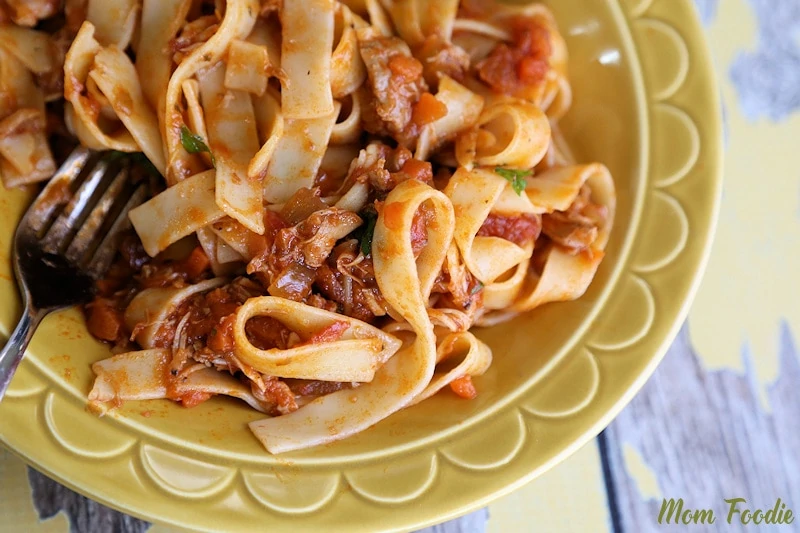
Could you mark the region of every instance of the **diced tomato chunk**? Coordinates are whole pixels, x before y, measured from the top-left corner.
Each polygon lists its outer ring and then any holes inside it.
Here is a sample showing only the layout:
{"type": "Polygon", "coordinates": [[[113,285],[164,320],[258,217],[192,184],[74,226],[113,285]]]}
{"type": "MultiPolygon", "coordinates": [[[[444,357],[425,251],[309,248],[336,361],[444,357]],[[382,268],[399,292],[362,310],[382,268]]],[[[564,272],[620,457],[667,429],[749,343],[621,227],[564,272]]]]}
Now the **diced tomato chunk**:
{"type": "Polygon", "coordinates": [[[342,336],[349,327],[349,323],[345,321],[336,321],[317,332],[304,343],[309,345],[335,341],[342,337],[342,336]]]}
{"type": "Polygon", "coordinates": [[[192,391],[180,397],[180,400],[183,406],[188,408],[196,406],[206,401],[211,398],[212,394],[204,392],[198,391],[192,391]]]}
{"type": "Polygon", "coordinates": [[[477,395],[477,391],[472,381],[471,376],[466,375],[451,381],[450,386],[453,392],[460,397],[466,399],[474,399],[477,395]]]}

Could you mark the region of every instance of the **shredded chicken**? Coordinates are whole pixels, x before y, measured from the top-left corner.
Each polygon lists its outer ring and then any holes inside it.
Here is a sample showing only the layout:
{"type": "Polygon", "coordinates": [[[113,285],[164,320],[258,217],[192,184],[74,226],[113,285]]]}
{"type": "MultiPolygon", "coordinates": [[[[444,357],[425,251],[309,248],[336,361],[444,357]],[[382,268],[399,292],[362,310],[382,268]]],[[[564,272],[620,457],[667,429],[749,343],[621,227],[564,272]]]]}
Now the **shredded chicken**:
{"type": "Polygon", "coordinates": [[[528,214],[513,216],[508,216],[490,213],[476,235],[483,236],[494,236],[502,238],[515,243],[520,246],[524,246],[536,240],[540,234],[542,229],[542,223],[541,216],[532,214],[528,214]]]}
{"type": "Polygon", "coordinates": [[[173,53],[173,60],[177,65],[196,48],[200,46],[213,36],[217,31],[219,27],[219,19],[214,15],[207,15],[194,20],[185,25],[178,36],[171,40],[169,45],[170,49],[173,53]]]}
{"type": "Polygon", "coordinates": [[[321,266],[330,254],[336,242],[349,234],[363,223],[361,218],[354,213],[336,208],[332,208],[315,212],[302,223],[297,226],[298,232],[302,239],[302,251],[305,264],[314,267],[321,266]]]}
{"type": "Polygon", "coordinates": [[[416,179],[432,185],[433,178],[432,165],[428,162],[414,159],[411,151],[401,145],[394,149],[379,141],[372,141],[366,148],[361,150],[358,157],[352,161],[345,183],[367,183],[376,192],[375,197],[381,199],[392,189],[400,183],[409,179],[416,179]]]}
{"type": "Polygon", "coordinates": [[[298,409],[298,407],[295,396],[287,384],[277,378],[271,377],[264,380],[265,386],[263,390],[251,385],[252,392],[256,399],[263,403],[270,404],[274,406],[272,414],[278,415],[287,414],[298,409]]]}
{"type": "Polygon", "coordinates": [[[588,186],[584,185],[575,201],[566,211],[558,211],[542,216],[542,232],[554,242],[568,249],[573,253],[578,253],[590,248],[597,238],[598,228],[608,215],[606,207],[595,204],[591,200],[591,191],[588,186]]]}
{"type": "Polygon", "coordinates": [[[359,48],[368,72],[368,85],[369,97],[364,108],[364,128],[371,133],[393,136],[402,145],[408,145],[416,136],[416,132],[409,130],[413,106],[427,89],[423,74],[423,66],[412,54],[407,44],[399,38],[380,36],[373,32],[359,33],[359,48]]]}
{"type": "Polygon", "coordinates": [[[431,34],[415,52],[416,57],[420,60],[423,66],[423,73],[425,81],[432,87],[437,87],[440,75],[446,75],[458,81],[462,81],[470,66],[470,55],[460,47],[444,40],[436,34],[431,34]]]}

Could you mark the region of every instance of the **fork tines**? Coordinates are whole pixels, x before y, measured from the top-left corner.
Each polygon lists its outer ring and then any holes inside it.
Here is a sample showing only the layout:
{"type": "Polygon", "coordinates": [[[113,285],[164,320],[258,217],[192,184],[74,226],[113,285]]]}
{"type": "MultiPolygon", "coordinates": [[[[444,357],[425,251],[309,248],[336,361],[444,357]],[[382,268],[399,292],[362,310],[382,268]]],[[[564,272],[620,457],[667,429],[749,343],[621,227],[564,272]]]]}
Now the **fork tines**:
{"type": "Polygon", "coordinates": [[[32,204],[20,225],[18,237],[39,241],[39,245],[45,253],[64,255],[70,263],[89,272],[94,277],[101,277],[110,265],[117,250],[120,232],[129,227],[128,212],[145,200],[147,190],[145,182],[137,183],[132,182],[131,160],[124,157],[116,157],[79,147],[67,159],[32,204]]]}

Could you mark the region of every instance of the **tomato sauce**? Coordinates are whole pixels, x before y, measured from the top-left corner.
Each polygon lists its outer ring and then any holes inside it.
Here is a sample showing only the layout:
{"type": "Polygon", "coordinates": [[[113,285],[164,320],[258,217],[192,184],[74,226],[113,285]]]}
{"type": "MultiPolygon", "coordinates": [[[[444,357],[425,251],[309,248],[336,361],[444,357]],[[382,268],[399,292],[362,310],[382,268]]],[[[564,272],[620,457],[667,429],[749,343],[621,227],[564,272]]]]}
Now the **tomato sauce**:
{"type": "Polygon", "coordinates": [[[549,58],[552,53],[549,30],[536,18],[527,17],[515,20],[512,27],[513,40],[510,46],[505,43],[498,44],[487,57],[476,65],[478,75],[483,82],[496,92],[509,95],[513,95],[518,90],[523,87],[535,85],[543,81],[550,67],[549,58]]]}
{"type": "Polygon", "coordinates": [[[542,222],[539,216],[531,214],[525,214],[513,216],[508,216],[491,213],[484,222],[477,234],[479,236],[493,236],[502,238],[512,242],[522,247],[536,240],[540,234],[542,229],[542,222]]]}

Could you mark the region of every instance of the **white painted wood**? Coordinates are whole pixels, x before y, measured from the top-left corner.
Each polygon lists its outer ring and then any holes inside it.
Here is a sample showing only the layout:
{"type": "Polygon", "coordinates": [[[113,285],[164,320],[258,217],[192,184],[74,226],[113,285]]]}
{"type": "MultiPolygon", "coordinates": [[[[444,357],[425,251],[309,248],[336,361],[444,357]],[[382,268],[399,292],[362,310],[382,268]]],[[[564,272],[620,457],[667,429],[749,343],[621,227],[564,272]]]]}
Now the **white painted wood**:
{"type": "MultiPolygon", "coordinates": [[[[700,365],[688,341],[688,332],[685,327],[652,378],[607,430],[601,447],[605,449],[609,473],[610,499],[616,502],[615,522],[617,532],[661,532],[666,525],[656,523],[663,499],[642,494],[641,488],[649,475],[655,476],[658,497],[683,498],[686,506],[692,509],[713,509],[717,521],[712,527],[692,526],[691,531],[762,531],[763,527],[726,522],[729,506],[724,499],[743,497],[751,508],[771,509],[778,497],[800,516],[800,367],[795,346],[788,329],[784,325],[781,335],[780,368],[778,380],[766,389],[772,412],[765,411],[758,397],[758,386],[753,374],[753,364],[746,350],[743,354],[745,374],[726,369],[707,371],[700,365]],[[633,453],[623,453],[628,447],[633,453]]],[[[794,523],[772,531],[800,531],[799,517],[794,523]]]]}

